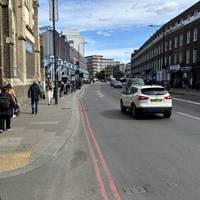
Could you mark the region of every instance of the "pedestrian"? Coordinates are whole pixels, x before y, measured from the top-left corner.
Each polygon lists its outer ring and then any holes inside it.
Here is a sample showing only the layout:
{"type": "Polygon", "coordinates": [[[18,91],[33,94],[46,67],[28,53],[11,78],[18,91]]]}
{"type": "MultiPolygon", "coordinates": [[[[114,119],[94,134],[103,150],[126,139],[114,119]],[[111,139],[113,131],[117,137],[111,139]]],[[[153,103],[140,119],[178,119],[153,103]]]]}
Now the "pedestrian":
{"type": "Polygon", "coordinates": [[[51,78],[48,78],[46,84],[46,88],[48,99],[48,105],[52,105],[51,104],[53,97],[54,84],[53,83],[50,79],[51,78]]]}
{"type": "Polygon", "coordinates": [[[38,81],[39,87],[42,94],[42,99],[45,99],[45,93],[44,88],[40,81],[38,81]]]}
{"type": "Polygon", "coordinates": [[[0,133],[1,133],[6,130],[10,130],[11,128],[11,118],[13,115],[13,110],[16,106],[16,104],[11,95],[9,94],[8,89],[7,87],[3,87],[1,90],[0,97],[0,133]]]}
{"type": "Polygon", "coordinates": [[[65,86],[63,80],[60,85],[60,98],[64,96],[64,92],[65,86]]]}
{"type": "MultiPolygon", "coordinates": [[[[18,107],[19,108],[20,108],[19,103],[18,105],[16,94],[14,89],[10,83],[8,85],[7,83],[7,87],[6,85],[8,93],[10,94],[13,100],[18,107]]],[[[13,109],[13,118],[16,117],[15,113],[15,109],[13,109]]]]}
{"type": "Polygon", "coordinates": [[[28,91],[28,97],[31,98],[31,102],[32,114],[37,114],[38,112],[38,108],[39,96],[42,100],[42,93],[41,93],[39,85],[35,82],[37,81],[33,81],[33,83],[30,87],[28,91]]]}

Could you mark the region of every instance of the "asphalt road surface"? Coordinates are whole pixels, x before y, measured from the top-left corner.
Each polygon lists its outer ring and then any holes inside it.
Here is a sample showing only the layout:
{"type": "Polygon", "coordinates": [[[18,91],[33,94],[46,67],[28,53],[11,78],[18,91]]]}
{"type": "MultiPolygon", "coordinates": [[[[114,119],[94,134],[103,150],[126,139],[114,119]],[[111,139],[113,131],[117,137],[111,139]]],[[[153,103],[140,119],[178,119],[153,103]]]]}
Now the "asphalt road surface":
{"type": "Polygon", "coordinates": [[[119,99],[121,90],[112,88],[106,83],[96,83],[91,85],[84,91],[80,97],[80,117],[81,121],[79,129],[73,136],[70,141],[55,158],[39,168],[25,174],[13,177],[5,178],[0,180],[0,194],[1,200],[53,200],[57,199],[62,200],[200,200],[200,103],[198,99],[192,98],[184,98],[184,96],[174,96],[173,109],[173,113],[171,119],[165,119],[158,115],[144,116],[138,119],[132,119],[129,114],[120,113],[119,99]]]}
{"type": "Polygon", "coordinates": [[[173,116],[169,119],[163,119],[160,115],[145,116],[136,120],[131,118],[128,114],[124,114],[120,112],[119,105],[120,90],[112,88],[106,83],[97,83],[90,86],[83,98],[83,103],[90,122],[91,128],[109,168],[113,180],[121,199],[130,200],[200,200],[200,106],[200,101],[193,99],[184,99],[184,96],[174,96],[173,107],[173,116]]]}

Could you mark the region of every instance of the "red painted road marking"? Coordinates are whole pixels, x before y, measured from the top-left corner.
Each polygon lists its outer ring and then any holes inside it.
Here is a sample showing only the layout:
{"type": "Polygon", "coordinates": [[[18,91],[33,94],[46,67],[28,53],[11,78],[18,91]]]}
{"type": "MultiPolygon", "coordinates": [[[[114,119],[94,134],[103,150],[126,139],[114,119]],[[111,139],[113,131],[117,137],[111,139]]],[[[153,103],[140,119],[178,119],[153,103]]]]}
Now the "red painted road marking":
{"type": "MultiPolygon", "coordinates": [[[[86,119],[87,126],[89,130],[89,133],[92,138],[96,148],[97,152],[99,156],[105,173],[108,179],[110,188],[112,192],[113,196],[115,199],[116,200],[121,200],[121,198],[118,191],[117,190],[116,186],[113,179],[110,171],[102,153],[98,144],[95,137],[89,121],[87,114],[84,111],[84,115],[86,119]]],[[[84,104],[80,101],[80,104],[83,110],[85,110],[85,108],[84,104]]]]}
{"type": "MultiPolygon", "coordinates": [[[[99,187],[103,200],[109,200],[108,195],[105,189],[105,184],[104,186],[103,178],[101,176],[99,168],[96,162],[97,158],[96,160],[95,154],[92,148],[91,142],[90,141],[89,136],[88,134],[89,130],[87,130],[86,123],[83,123],[84,131],[87,141],[90,154],[91,154],[93,166],[95,171],[96,177],[99,184],[99,187]]],[[[82,120],[85,121],[83,110],[80,104],[80,111],[82,120]]]]}

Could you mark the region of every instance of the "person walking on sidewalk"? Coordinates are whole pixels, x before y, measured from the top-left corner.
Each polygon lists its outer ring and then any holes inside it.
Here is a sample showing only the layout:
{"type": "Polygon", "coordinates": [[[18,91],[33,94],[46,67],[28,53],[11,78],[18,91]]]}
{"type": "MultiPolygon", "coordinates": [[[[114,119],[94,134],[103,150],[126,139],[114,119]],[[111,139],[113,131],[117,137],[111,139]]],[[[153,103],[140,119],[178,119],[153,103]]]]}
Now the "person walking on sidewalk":
{"type": "MultiPolygon", "coordinates": [[[[8,90],[8,92],[11,96],[13,100],[17,106],[18,109],[20,109],[20,107],[17,101],[17,99],[15,91],[11,84],[10,83],[6,85],[8,86],[6,86],[8,90]]],[[[13,118],[16,117],[15,113],[15,109],[13,109],[13,118]]]]}
{"type": "Polygon", "coordinates": [[[42,100],[42,93],[39,86],[36,82],[37,81],[33,81],[33,83],[30,87],[28,91],[28,97],[31,98],[31,104],[32,110],[32,114],[37,114],[38,112],[38,108],[39,96],[42,100]]]}
{"type": "Polygon", "coordinates": [[[46,89],[48,97],[48,105],[52,105],[51,104],[53,97],[53,93],[54,85],[52,81],[51,82],[50,78],[48,78],[46,84],[46,89]]]}
{"type": "Polygon", "coordinates": [[[11,118],[13,115],[13,110],[16,106],[16,104],[12,97],[8,92],[8,88],[7,87],[3,87],[1,90],[0,99],[0,133],[4,132],[3,131],[11,129],[11,118]]]}

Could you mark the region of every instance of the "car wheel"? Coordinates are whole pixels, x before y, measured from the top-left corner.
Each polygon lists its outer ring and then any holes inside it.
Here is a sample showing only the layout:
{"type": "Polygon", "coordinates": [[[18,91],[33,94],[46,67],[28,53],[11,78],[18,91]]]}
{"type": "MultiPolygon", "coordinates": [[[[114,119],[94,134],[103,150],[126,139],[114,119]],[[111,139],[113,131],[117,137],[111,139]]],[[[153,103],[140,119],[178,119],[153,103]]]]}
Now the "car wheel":
{"type": "Polygon", "coordinates": [[[132,104],[131,109],[131,115],[133,118],[137,118],[138,117],[138,113],[136,108],[134,104],[132,104]]]}
{"type": "Polygon", "coordinates": [[[163,113],[164,118],[170,118],[171,116],[171,111],[166,111],[168,112],[163,113]]]}
{"type": "Polygon", "coordinates": [[[121,99],[120,104],[121,112],[124,112],[122,113],[126,112],[126,109],[123,104],[123,101],[121,99]]]}

